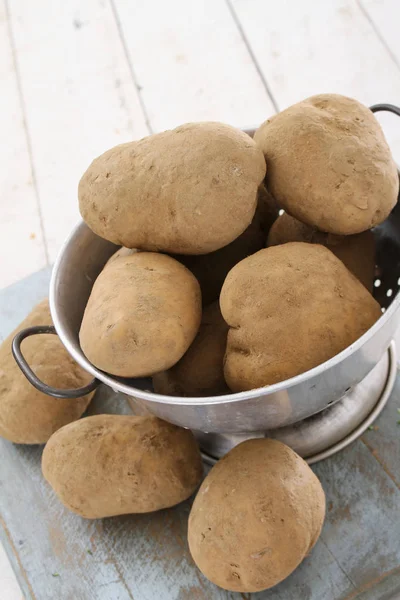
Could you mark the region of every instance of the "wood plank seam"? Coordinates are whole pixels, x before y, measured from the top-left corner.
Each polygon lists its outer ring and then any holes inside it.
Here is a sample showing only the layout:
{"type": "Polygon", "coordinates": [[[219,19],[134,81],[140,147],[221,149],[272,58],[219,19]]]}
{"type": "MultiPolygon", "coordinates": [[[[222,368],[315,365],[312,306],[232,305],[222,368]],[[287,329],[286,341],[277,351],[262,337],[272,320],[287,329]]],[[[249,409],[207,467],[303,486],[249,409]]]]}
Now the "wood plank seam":
{"type": "Polygon", "coordinates": [[[388,468],[384,462],[379,456],[377,453],[377,451],[373,449],[363,436],[359,439],[365,446],[371,454],[391,480],[398,489],[400,490],[400,486],[396,479],[394,475],[388,468]]]}
{"type": "MultiPolygon", "coordinates": [[[[113,566],[119,578],[119,581],[123,586],[127,592],[130,599],[135,600],[131,590],[128,585],[126,581],[117,559],[114,554],[112,549],[106,538],[104,538],[104,544],[109,557],[108,560],[113,566]]],[[[100,538],[102,534],[101,525],[99,521],[95,526],[96,535],[100,538]]]]}
{"type": "MultiPolygon", "coordinates": [[[[361,594],[373,588],[376,584],[380,583],[386,579],[386,578],[395,574],[400,573],[400,567],[398,567],[386,572],[364,585],[363,587],[357,590],[353,593],[346,597],[344,600],[353,600],[357,598],[361,594]]],[[[395,598],[392,599],[395,600],[395,598]]]]}
{"type": "Polygon", "coordinates": [[[400,64],[395,54],[392,50],[389,44],[386,40],[382,34],[379,28],[371,16],[361,0],[355,0],[360,10],[364,17],[368,22],[378,38],[382,45],[385,49],[396,66],[399,71],[400,69],[400,64]]]}
{"type": "Polygon", "coordinates": [[[46,266],[50,265],[48,247],[44,227],[42,210],[37,182],[37,176],[34,163],[31,139],[27,121],[26,106],[25,100],[21,84],[21,76],[17,57],[15,41],[12,25],[11,14],[9,4],[9,0],[5,0],[5,9],[10,41],[12,56],[16,79],[18,93],[23,119],[23,128],[25,133],[26,141],[30,164],[32,180],[36,198],[40,227],[46,262],[46,266]]]}
{"type": "Polygon", "coordinates": [[[245,46],[252,60],[258,74],[277,114],[280,110],[277,101],[267,80],[258,62],[254,52],[244,30],[236,12],[230,0],[225,0],[229,11],[236,26],[241,36],[245,46]]]}
{"type": "MultiPolygon", "coordinates": [[[[25,570],[23,567],[21,560],[13,541],[10,533],[2,517],[0,515],[0,525],[3,529],[12,550],[14,556],[18,564],[21,573],[31,596],[31,600],[37,600],[30,583],[25,570]]],[[[16,573],[17,579],[18,581],[18,573],[16,573]]]]}
{"type": "Polygon", "coordinates": [[[110,5],[119,35],[124,54],[126,59],[131,76],[133,82],[136,88],[140,104],[143,114],[144,120],[150,134],[154,133],[150,120],[149,116],[142,94],[142,87],[139,83],[135,72],[127,46],[124,34],[119,16],[114,0],[110,0],[110,5]]]}
{"type": "Polygon", "coordinates": [[[355,590],[357,590],[357,586],[355,582],[353,581],[349,575],[344,569],[332,552],[324,540],[322,536],[320,536],[319,541],[319,543],[322,543],[340,570],[355,590]]]}

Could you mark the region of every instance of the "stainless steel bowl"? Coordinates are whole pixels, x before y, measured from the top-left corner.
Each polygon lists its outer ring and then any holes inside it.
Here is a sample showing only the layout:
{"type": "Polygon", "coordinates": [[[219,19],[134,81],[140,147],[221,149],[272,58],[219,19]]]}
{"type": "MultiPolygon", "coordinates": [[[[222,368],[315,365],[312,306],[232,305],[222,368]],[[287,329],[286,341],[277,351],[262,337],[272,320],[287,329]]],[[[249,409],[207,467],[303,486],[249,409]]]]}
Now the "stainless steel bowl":
{"type": "MultiPolygon", "coordinates": [[[[340,399],[369,373],[382,357],[389,345],[399,324],[400,310],[400,298],[397,281],[400,271],[396,275],[396,287],[391,296],[384,296],[385,302],[391,299],[391,303],[374,326],[352,345],[330,360],[309,371],[288,380],[269,386],[244,392],[226,395],[196,398],[166,396],[153,393],[150,379],[127,380],[104,373],[91,364],[81,350],[78,336],[83,313],[94,282],[107,260],[118,248],[96,235],[83,223],[79,223],[64,245],[55,264],[50,285],[50,306],[55,328],[63,344],[76,361],[87,371],[114,390],[140,399],[151,412],[162,418],[182,426],[206,432],[220,432],[231,433],[250,432],[286,426],[306,418],[326,408],[340,399]]],[[[377,289],[382,296],[384,284],[381,279],[381,285],[377,289]]],[[[379,272],[383,272],[385,268],[378,265],[379,272]]]]}
{"type": "MultiPolygon", "coordinates": [[[[377,244],[377,263],[375,295],[382,307],[384,313],[374,326],[352,345],[330,360],[307,372],[277,384],[239,393],[217,396],[195,398],[166,396],[153,393],[150,379],[124,379],[107,374],[94,367],[85,356],[80,348],[78,335],[83,314],[94,282],[107,260],[118,249],[115,245],[98,237],[82,221],[73,231],[62,248],[54,267],[50,287],[50,306],[56,332],[71,355],[85,370],[117,392],[139,399],[142,405],[161,418],[181,426],[205,432],[226,433],[247,433],[273,429],[293,424],[325,409],[339,400],[364,378],[375,366],[387,350],[399,323],[400,297],[398,293],[400,278],[400,210],[397,205],[388,219],[374,230],[377,244]]],[[[36,385],[29,369],[25,368],[25,372],[36,385]]],[[[47,333],[48,329],[39,328],[38,333],[47,333]]],[[[23,331],[19,343],[24,336],[23,331]]]]}

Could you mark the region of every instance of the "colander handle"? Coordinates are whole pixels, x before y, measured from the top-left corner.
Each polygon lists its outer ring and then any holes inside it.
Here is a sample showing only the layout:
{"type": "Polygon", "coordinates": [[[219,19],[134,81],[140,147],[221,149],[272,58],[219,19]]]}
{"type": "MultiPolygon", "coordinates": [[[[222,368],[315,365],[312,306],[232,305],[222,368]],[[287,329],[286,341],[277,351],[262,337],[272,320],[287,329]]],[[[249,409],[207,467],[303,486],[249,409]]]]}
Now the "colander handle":
{"type": "Polygon", "coordinates": [[[383,111],[391,112],[397,115],[398,116],[400,116],[400,108],[394,105],[390,104],[378,104],[371,106],[370,109],[373,113],[383,111]]]}
{"type": "Polygon", "coordinates": [[[54,326],[33,326],[24,329],[17,333],[13,339],[12,344],[12,353],[17,364],[28,381],[38,390],[43,393],[56,398],[65,399],[72,399],[84,396],[95,390],[101,382],[95,378],[88,384],[80,388],[72,389],[61,389],[50,386],[41,381],[31,369],[21,351],[21,344],[24,339],[31,336],[41,334],[57,334],[54,326]]]}

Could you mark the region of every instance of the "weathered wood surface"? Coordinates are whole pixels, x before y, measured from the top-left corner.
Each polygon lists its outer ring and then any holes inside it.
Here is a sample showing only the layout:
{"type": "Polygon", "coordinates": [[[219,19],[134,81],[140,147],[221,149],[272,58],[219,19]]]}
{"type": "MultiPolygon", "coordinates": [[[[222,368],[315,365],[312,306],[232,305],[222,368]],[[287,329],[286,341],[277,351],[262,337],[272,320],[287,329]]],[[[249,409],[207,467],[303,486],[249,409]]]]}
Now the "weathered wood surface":
{"type": "MultiPolygon", "coordinates": [[[[93,0],[64,2],[51,0],[0,0],[0,126],[1,138],[8,141],[0,146],[0,202],[2,218],[0,222],[0,256],[13,249],[13,255],[0,262],[0,287],[11,284],[52,262],[78,216],[76,189],[79,178],[93,158],[111,146],[191,120],[220,120],[239,126],[256,125],[291,103],[316,93],[329,92],[345,93],[369,104],[379,102],[397,103],[400,95],[400,37],[398,33],[398,0],[285,0],[273,3],[262,0],[168,0],[93,0]]],[[[400,158],[400,129],[397,116],[379,115],[398,163],[400,158]]]]}
{"type": "MultiPolygon", "coordinates": [[[[41,476],[40,463],[42,448],[17,446],[0,439],[0,535],[27,600],[221,600],[387,600],[400,597],[400,433],[398,408],[400,404],[400,378],[390,400],[377,423],[378,429],[367,433],[358,441],[338,455],[314,466],[327,494],[327,517],[321,537],[311,554],[290,578],[272,590],[252,595],[228,593],[208,582],[193,565],[187,548],[186,533],[190,502],[150,515],[136,515],[92,521],[82,519],[65,510],[41,476]]],[[[46,295],[49,270],[36,274],[0,293],[0,339],[4,338],[38,300],[46,295]]],[[[123,398],[109,398],[103,391],[94,401],[89,412],[130,412],[123,398]]]]}

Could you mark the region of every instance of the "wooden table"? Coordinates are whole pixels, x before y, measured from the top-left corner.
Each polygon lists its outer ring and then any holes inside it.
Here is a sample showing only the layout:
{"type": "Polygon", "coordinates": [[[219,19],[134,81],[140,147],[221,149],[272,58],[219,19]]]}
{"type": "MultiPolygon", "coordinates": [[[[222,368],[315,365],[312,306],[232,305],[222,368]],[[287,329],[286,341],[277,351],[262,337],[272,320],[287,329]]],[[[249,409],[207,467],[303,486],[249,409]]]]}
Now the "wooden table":
{"type": "MultiPolygon", "coordinates": [[[[77,184],[83,173],[94,158],[113,146],[192,121],[221,121],[240,127],[257,125],[288,106],[312,95],[327,92],[351,96],[368,105],[385,102],[398,104],[400,96],[400,40],[398,24],[398,0],[203,0],[195,2],[184,0],[68,0],[0,0],[0,80],[1,98],[0,125],[1,139],[8,141],[0,145],[0,179],[2,218],[0,222],[0,256],[7,256],[0,263],[0,287],[11,284],[54,261],[63,242],[78,219],[77,184]]],[[[380,114],[378,118],[382,124],[396,160],[400,164],[400,121],[392,115],[380,114]]]]}
{"type": "MultiPolygon", "coordinates": [[[[0,536],[27,600],[214,600],[242,599],[261,600],[387,600],[400,597],[400,432],[398,408],[400,404],[400,381],[398,377],[391,399],[376,423],[378,429],[369,431],[351,446],[337,455],[312,467],[321,480],[327,496],[327,516],[321,537],[312,553],[288,579],[274,589],[257,594],[237,594],[221,590],[206,580],[192,563],[186,542],[187,519],[191,502],[186,502],[175,508],[148,515],[135,515],[92,521],[84,520],[63,508],[41,475],[40,463],[42,446],[18,446],[0,439],[0,536]]],[[[47,292],[49,270],[44,270],[0,292],[0,340],[4,337],[47,292]]],[[[106,399],[103,391],[93,402],[89,412],[130,412],[123,397],[106,399]]]]}

